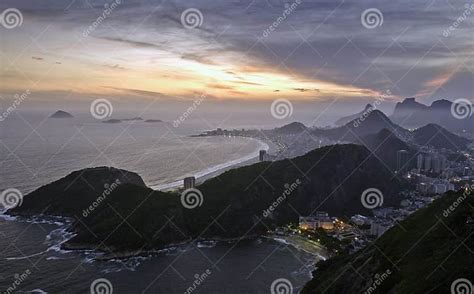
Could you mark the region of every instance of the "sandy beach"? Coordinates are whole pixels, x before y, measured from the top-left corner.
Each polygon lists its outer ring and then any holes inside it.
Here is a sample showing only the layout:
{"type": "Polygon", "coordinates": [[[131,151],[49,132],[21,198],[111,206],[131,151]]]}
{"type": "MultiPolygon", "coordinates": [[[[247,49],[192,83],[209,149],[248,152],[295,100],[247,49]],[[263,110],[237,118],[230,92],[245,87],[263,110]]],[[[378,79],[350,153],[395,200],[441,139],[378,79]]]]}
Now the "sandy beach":
{"type": "Polygon", "coordinates": [[[295,247],[296,249],[304,251],[317,257],[322,260],[326,260],[330,255],[326,249],[322,246],[313,241],[307,239],[301,236],[297,235],[269,235],[267,237],[278,242],[295,247]]]}
{"type": "MultiPolygon", "coordinates": [[[[255,141],[259,144],[255,151],[241,158],[210,167],[195,174],[197,184],[201,183],[226,171],[237,167],[252,164],[258,162],[259,152],[260,150],[264,150],[268,152],[270,148],[268,144],[260,140],[253,138],[247,138],[247,139],[255,141]]],[[[183,186],[183,179],[180,179],[173,182],[157,185],[151,186],[152,189],[164,191],[169,190],[173,190],[183,186]]]]}

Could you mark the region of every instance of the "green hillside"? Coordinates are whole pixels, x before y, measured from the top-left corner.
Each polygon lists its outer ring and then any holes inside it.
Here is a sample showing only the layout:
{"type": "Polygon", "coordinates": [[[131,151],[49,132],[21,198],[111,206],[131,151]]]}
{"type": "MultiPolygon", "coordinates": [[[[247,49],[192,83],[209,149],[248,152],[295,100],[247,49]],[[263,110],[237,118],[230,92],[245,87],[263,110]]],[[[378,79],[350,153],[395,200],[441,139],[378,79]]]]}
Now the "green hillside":
{"type": "Polygon", "coordinates": [[[318,264],[318,269],[313,273],[314,277],[306,286],[301,293],[365,293],[374,282],[378,281],[380,285],[375,284],[375,291],[366,293],[450,293],[451,282],[459,278],[466,278],[474,282],[474,242],[472,217],[474,216],[474,198],[472,194],[448,193],[425,208],[418,211],[385,233],[373,244],[352,255],[342,255],[318,264]],[[452,212],[446,213],[450,206],[458,206],[452,212]]]}

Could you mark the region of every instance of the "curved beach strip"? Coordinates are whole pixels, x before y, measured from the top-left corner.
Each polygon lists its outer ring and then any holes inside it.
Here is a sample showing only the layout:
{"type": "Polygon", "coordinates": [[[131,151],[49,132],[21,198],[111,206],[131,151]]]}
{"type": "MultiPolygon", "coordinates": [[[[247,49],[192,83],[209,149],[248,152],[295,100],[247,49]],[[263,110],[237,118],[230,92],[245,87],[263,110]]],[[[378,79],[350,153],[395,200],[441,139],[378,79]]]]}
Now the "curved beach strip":
{"type": "MultiPolygon", "coordinates": [[[[217,174],[223,172],[229,168],[246,162],[255,158],[259,156],[260,149],[261,150],[269,151],[270,146],[264,142],[260,140],[252,138],[247,139],[256,141],[259,145],[257,149],[253,152],[241,158],[230,161],[210,167],[206,169],[200,171],[195,174],[196,180],[202,180],[211,175],[217,176],[217,174]]],[[[177,188],[183,185],[183,179],[181,179],[170,183],[155,185],[151,186],[152,189],[159,190],[168,190],[172,189],[177,188]]]]}

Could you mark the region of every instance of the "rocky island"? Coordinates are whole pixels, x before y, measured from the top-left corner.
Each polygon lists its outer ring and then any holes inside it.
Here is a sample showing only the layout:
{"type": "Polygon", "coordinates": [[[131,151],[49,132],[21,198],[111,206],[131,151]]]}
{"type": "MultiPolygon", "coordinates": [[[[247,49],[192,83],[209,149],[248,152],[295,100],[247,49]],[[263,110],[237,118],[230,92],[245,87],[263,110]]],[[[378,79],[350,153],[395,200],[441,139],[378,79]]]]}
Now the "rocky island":
{"type": "Polygon", "coordinates": [[[164,121],[157,119],[156,119],[147,119],[143,122],[152,123],[160,123],[164,121]]]}
{"type": "Polygon", "coordinates": [[[125,122],[130,121],[142,121],[148,123],[159,123],[164,121],[157,119],[149,119],[143,120],[143,118],[139,117],[135,117],[131,118],[115,119],[109,119],[101,122],[112,124],[125,122]]]}
{"type": "Polygon", "coordinates": [[[102,123],[113,124],[121,123],[123,121],[119,119],[107,119],[109,120],[102,121],[102,123]]]}
{"type": "Polygon", "coordinates": [[[65,111],[59,110],[57,111],[51,115],[50,114],[50,118],[71,118],[75,117],[71,114],[65,111]]]}

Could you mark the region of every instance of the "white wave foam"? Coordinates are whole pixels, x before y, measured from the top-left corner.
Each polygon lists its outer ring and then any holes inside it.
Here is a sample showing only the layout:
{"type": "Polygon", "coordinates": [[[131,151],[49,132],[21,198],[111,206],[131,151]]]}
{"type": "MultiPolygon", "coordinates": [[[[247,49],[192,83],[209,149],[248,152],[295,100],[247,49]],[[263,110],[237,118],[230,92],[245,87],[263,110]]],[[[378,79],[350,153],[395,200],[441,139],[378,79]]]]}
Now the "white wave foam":
{"type": "Polygon", "coordinates": [[[29,258],[41,255],[47,252],[49,250],[46,250],[44,251],[32,254],[27,256],[13,257],[8,257],[4,259],[8,260],[18,260],[29,259],[29,258]]]}
{"type": "Polygon", "coordinates": [[[217,242],[215,241],[201,241],[197,242],[197,247],[200,248],[212,248],[216,246],[217,242]]]}
{"type": "Polygon", "coordinates": [[[42,294],[46,294],[48,293],[41,289],[35,289],[28,292],[29,293],[42,294]]]}
{"type": "Polygon", "coordinates": [[[27,223],[38,224],[47,224],[59,226],[64,226],[69,224],[72,223],[72,219],[66,217],[56,216],[47,216],[43,215],[33,216],[13,216],[2,214],[0,212],[0,219],[8,221],[15,221],[27,223]]]}
{"type": "Polygon", "coordinates": [[[287,240],[279,238],[272,238],[273,240],[279,243],[286,244],[284,245],[288,245],[290,244],[287,240]]]}
{"type": "Polygon", "coordinates": [[[1,220],[10,221],[16,221],[17,219],[17,217],[3,214],[4,212],[5,211],[1,212],[0,213],[0,218],[1,220]]]}

